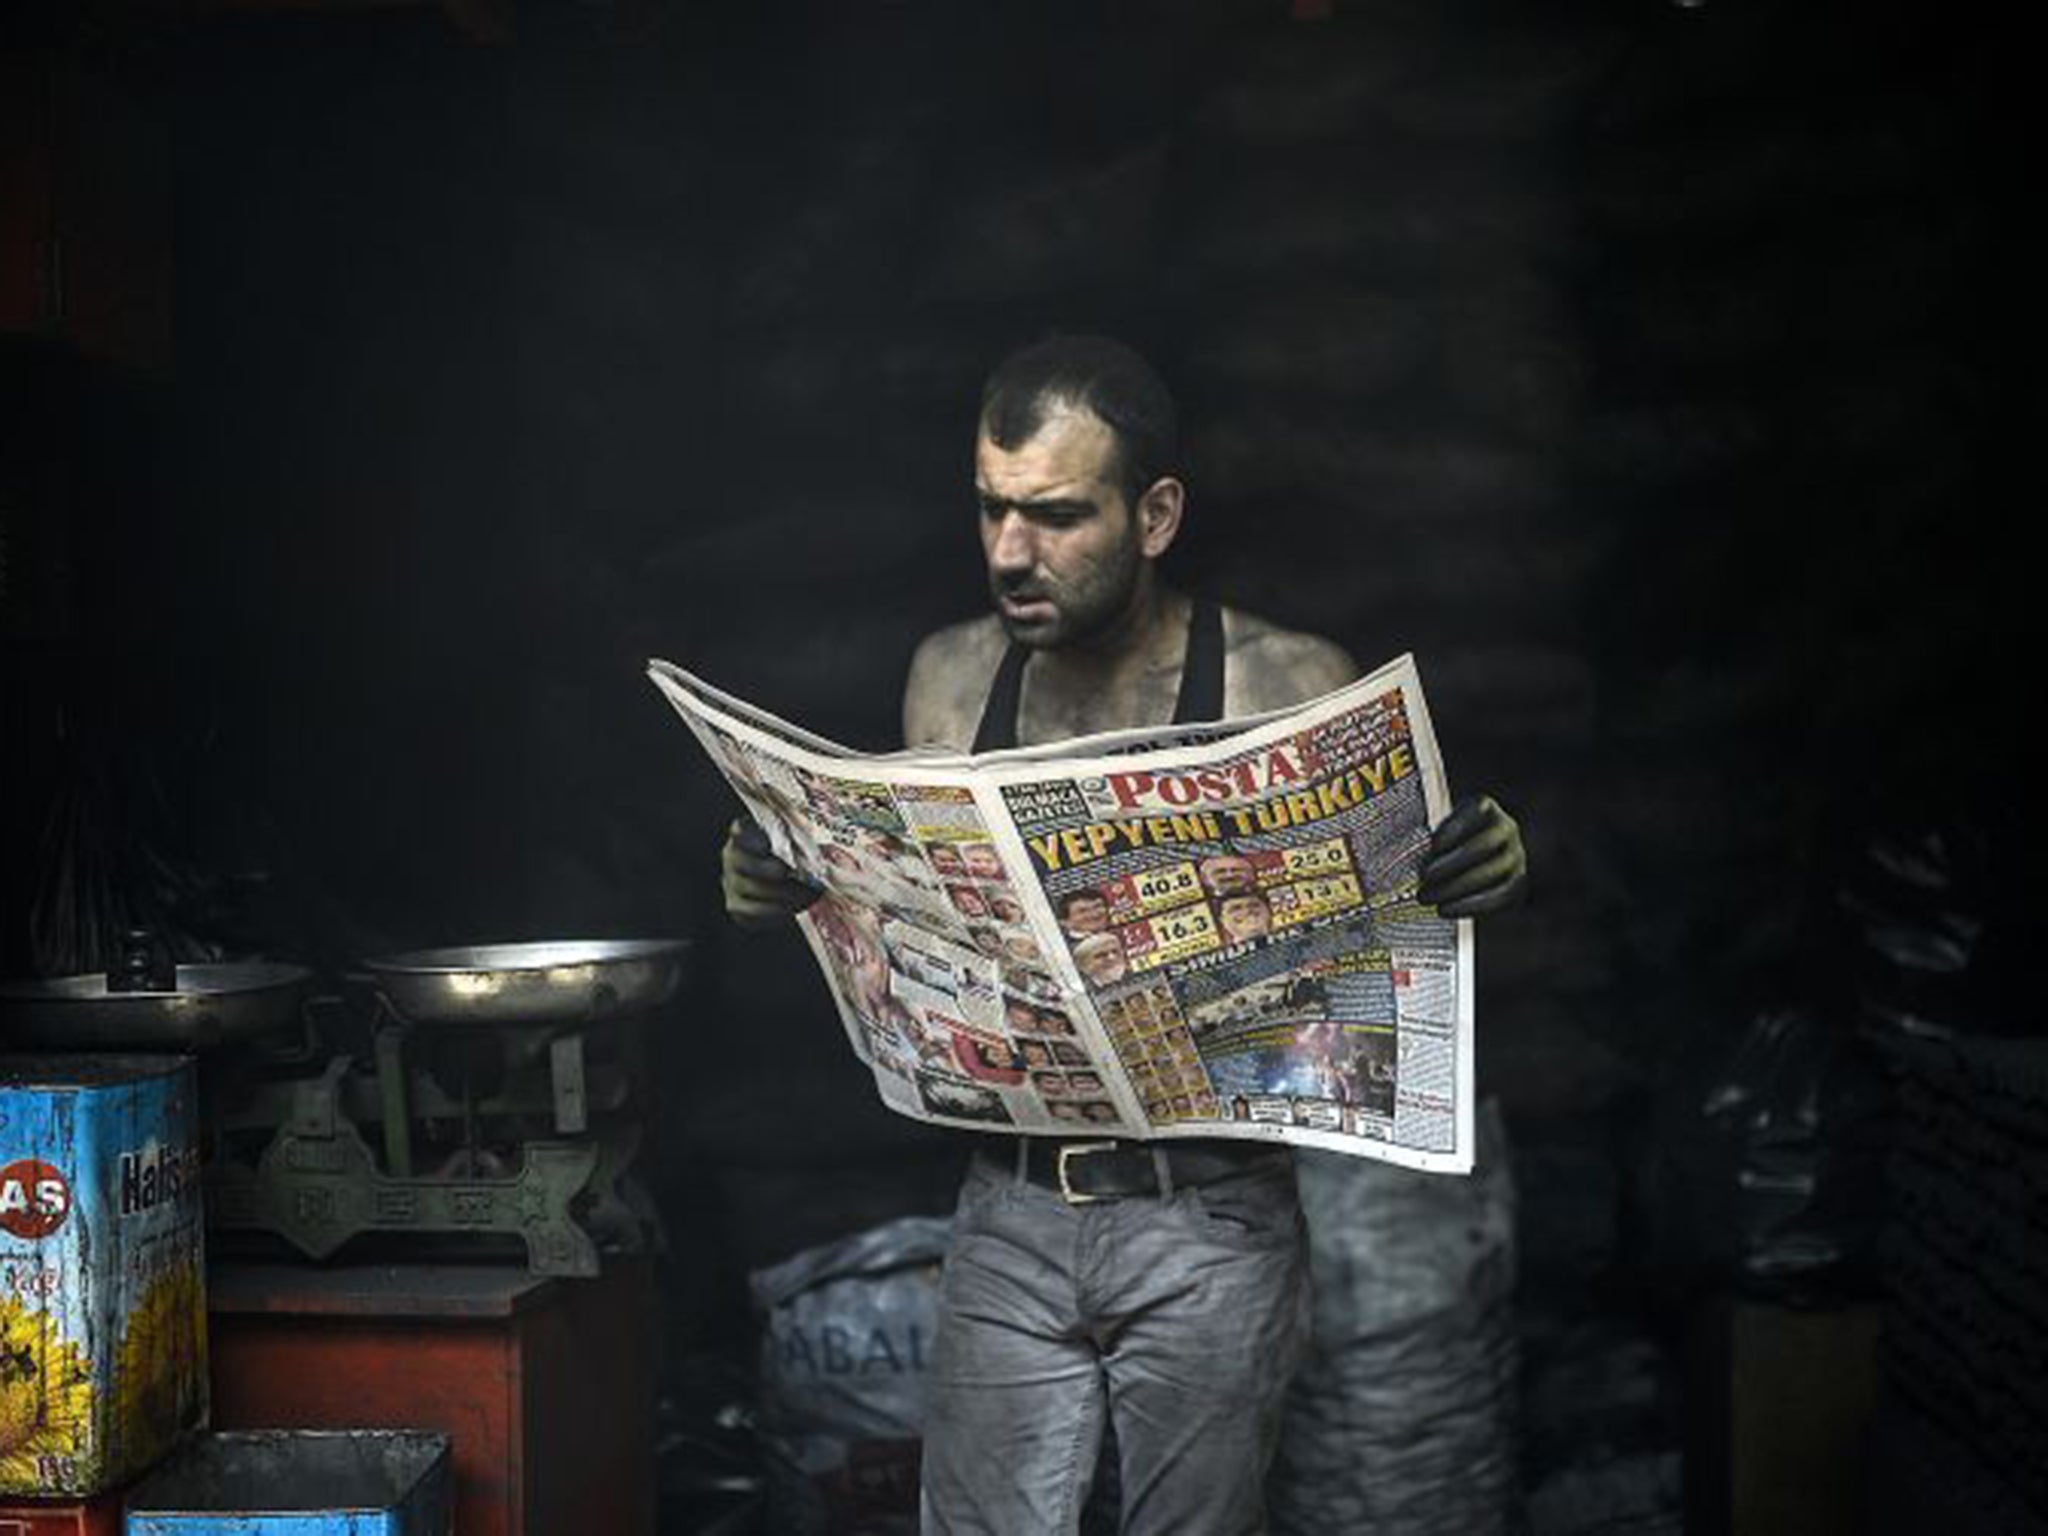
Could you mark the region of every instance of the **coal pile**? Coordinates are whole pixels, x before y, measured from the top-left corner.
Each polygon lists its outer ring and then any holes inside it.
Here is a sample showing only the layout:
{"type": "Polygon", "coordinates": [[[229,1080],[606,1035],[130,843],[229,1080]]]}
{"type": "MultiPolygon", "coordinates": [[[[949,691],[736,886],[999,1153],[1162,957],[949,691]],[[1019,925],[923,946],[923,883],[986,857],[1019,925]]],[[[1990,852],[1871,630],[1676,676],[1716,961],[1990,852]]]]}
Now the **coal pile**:
{"type": "Polygon", "coordinates": [[[1953,1536],[1994,1536],[2048,1529],[2048,1041],[1959,1036],[1896,1039],[1886,1048],[1899,1082],[1900,1114],[1891,1177],[1892,1213],[1883,1250],[1885,1309],[1880,1345],[1881,1387],[1872,1445],[1872,1509],[1885,1511],[1892,1530],[1939,1528],[1953,1536]]]}

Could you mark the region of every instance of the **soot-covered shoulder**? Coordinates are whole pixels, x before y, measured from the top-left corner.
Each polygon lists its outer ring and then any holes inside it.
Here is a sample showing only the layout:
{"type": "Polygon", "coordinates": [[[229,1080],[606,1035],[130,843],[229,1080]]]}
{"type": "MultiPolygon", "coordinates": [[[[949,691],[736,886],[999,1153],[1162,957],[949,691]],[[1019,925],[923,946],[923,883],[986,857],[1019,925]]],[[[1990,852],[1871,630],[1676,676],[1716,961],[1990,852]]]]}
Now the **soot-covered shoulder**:
{"type": "Polygon", "coordinates": [[[1361,675],[1359,666],[1344,648],[1323,637],[1284,628],[1256,616],[1230,609],[1225,616],[1226,674],[1226,711],[1235,716],[1288,707],[1345,685],[1361,675]]]}
{"type": "Polygon", "coordinates": [[[970,745],[1006,642],[997,618],[985,616],[946,627],[927,636],[915,650],[906,681],[903,705],[904,740],[908,746],[943,745],[965,751],[970,745]]]}

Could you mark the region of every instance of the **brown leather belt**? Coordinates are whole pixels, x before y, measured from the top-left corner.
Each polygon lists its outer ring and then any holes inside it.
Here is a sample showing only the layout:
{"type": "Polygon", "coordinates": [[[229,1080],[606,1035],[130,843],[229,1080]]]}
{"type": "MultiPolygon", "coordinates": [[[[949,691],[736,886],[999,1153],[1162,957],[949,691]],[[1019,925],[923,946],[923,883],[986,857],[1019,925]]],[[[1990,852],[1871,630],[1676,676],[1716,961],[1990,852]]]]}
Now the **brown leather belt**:
{"type": "MultiPolygon", "coordinates": [[[[1027,1181],[1055,1191],[1074,1205],[1109,1199],[1158,1196],[1161,1192],[1153,1145],[1128,1141],[1025,1137],[1024,1170],[1027,1181]]],[[[1174,1143],[1161,1148],[1174,1187],[1195,1187],[1290,1155],[1286,1148],[1256,1143],[1212,1140],[1174,1143]]]]}

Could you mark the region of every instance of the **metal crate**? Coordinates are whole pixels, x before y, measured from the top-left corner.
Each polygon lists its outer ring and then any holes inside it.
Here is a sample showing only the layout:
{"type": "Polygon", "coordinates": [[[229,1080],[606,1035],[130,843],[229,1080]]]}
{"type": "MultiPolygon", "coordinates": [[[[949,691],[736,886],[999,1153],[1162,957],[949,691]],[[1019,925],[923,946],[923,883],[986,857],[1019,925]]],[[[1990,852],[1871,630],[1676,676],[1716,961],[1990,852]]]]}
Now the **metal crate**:
{"type": "Polygon", "coordinates": [[[452,1517],[450,1441],[446,1435],[412,1430],[271,1431],[203,1435],[136,1488],[127,1502],[126,1536],[449,1536],[452,1517]]]}
{"type": "Polygon", "coordinates": [[[189,1057],[115,1055],[0,1057],[0,1498],[88,1499],[128,1481],[205,1423],[207,1388],[203,1254],[195,1080],[189,1057]]]}

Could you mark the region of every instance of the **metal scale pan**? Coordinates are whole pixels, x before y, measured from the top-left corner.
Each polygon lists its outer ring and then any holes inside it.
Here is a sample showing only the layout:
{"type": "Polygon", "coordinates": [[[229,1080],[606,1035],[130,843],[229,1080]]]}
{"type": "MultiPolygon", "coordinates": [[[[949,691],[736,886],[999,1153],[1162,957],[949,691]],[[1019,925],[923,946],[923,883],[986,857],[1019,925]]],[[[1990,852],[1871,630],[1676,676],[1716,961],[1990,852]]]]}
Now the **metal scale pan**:
{"type": "Polygon", "coordinates": [[[634,1094],[639,1018],[675,996],[689,946],[681,940],[583,940],[496,944],[417,951],[364,960],[359,979],[373,989],[379,1011],[368,1060],[337,1058],[319,1080],[292,1083],[292,1099],[263,1117],[278,1127],[258,1158],[222,1170],[207,1194],[221,1225],[267,1230],[317,1259],[362,1235],[413,1242],[520,1243],[535,1273],[589,1277],[601,1271],[601,1250],[640,1251],[657,1225],[637,1199],[629,1167],[642,1135],[634,1094]]]}
{"type": "Polygon", "coordinates": [[[397,1016],[414,1025],[488,1026],[565,1022],[630,1014],[657,1006],[673,996],[683,974],[686,940],[564,940],[424,950],[364,961],[364,966],[397,1016]]]}
{"type": "Polygon", "coordinates": [[[0,984],[0,1029],[24,1044],[65,1048],[200,1051],[261,1036],[296,1024],[313,975],[306,967],[277,961],[177,965],[174,990],[111,990],[104,972],[0,984]]]}

